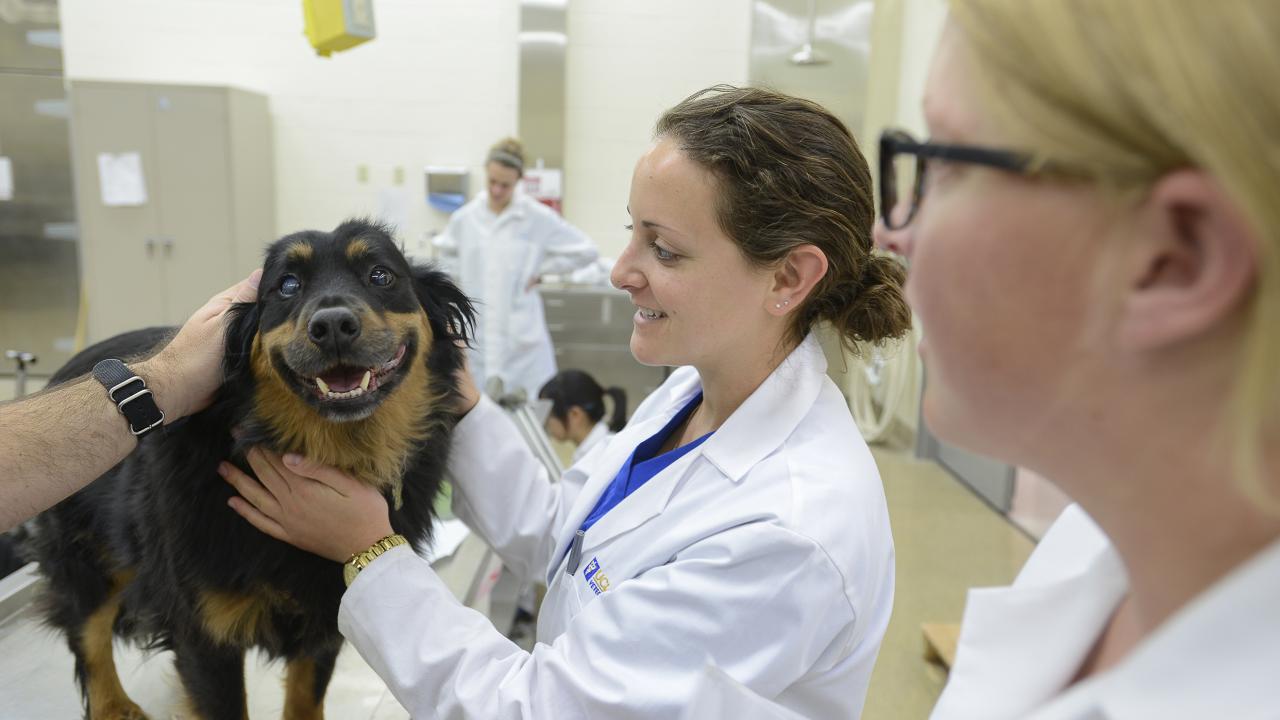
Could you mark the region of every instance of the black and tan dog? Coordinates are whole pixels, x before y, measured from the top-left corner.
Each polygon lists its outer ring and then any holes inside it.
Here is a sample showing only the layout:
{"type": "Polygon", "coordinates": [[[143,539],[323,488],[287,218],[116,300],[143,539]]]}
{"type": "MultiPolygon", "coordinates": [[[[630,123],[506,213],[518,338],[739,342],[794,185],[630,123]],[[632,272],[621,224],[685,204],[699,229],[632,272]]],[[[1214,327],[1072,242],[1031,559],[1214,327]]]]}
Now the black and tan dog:
{"type": "MultiPolygon", "coordinates": [[[[410,266],[385,229],[363,221],[349,221],[332,232],[302,232],[279,239],[268,250],[257,303],[237,306],[229,316],[224,386],[211,408],[150,434],[128,458],[90,486],[39,517],[34,550],[50,586],[45,602],[48,622],[67,633],[88,718],[144,718],[121,688],[112,657],[112,635],[130,638],[148,647],[172,649],[195,716],[209,720],[245,718],[244,652],[257,647],[287,663],[285,719],[318,718],[340,645],[336,619],[343,583],[340,565],[285,545],[255,530],[226,506],[233,491],[215,472],[218,461],[231,457],[244,467],[241,451],[254,444],[310,456],[381,488],[392,505],[391,525],[417,545],[427,541],[453,423],[454,373],[463,361],[458,345],[472,325],[472,309],[466,297],[441,272],[410,266]]],[[[57,382],[83,375],[102,357],[143,357],[166,341],[172,329],[151,329],[118,336],[76,355],[53,379],[57,382]]]]}

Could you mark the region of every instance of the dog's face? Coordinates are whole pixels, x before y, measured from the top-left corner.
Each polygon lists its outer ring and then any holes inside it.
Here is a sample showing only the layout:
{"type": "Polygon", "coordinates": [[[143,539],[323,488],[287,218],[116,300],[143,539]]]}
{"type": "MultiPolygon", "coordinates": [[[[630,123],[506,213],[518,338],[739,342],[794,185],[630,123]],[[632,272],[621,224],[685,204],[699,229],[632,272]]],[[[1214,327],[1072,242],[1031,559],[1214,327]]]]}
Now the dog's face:
{"type": "Polygon", "coordinates": [[[385,229],[369,223],[351,220],[330,233],[311,231],[293,234],[276,241],[269,249],[259,290],[256,336],[252,348],[254,371],[260,378],[270,372],[298,398],[333,423],[366,419],[397,390],[431,346],[435,329],[446,332],[452,319],[446,305],[453,300],[435,296],[458,291],[437,273],[412,269],[385,229]],[[428,317],[432,308],[445,317],[428,317]]]}

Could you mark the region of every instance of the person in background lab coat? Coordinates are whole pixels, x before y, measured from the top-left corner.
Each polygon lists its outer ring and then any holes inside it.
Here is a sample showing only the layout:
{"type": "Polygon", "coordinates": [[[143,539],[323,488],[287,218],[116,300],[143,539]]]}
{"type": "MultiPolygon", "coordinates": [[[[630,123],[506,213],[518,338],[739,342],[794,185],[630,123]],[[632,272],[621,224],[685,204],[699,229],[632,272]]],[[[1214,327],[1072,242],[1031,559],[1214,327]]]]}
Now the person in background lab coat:
{"type": "Polygon", "coordinates": [[[923,100],[931,144],[889,134],[881,147],[892,154],[925,157],[923,183],[882,175],[881,186],[900,193],[877,230],[878,243],[909,258],[908,297],[924,328],[921,351],[928,373],[923,413],[940,438],[1048,475],[1079,504],[1061,514],[1011,587],[971,591],[950,680],[932,716],[935,720],[1280,718],[1280,336],[1280,97],[1276,90],[1280,4],[1270,0],[1210,3],[1133,0],[954,0],[923,100]]]}
{"type": "Polygon", "coordinates": [[[539,390],[538,398],[552,401],[551,410],[545,422],[545,428],[549,436],[559,442],[569,441],[575,445],[572,461],[575,465],[594,448],[602,445],[626,424],[626,392],[619,387],[602,388],[590,374],[580,370],[568,369],[559,372],[539,390]],[[608,423],[604,421],[606,394],[612,400],[612,411],[608,423]]]}
{"type": "Polygon", "coordinates": [[[485,167],[488,188],[452,214],[444,233],[434,240],[444,267],[453,273],[464,291],[478,303],[474,350],[470,355],[472,369],[483,388],[490,378],[501,378],[506,393],[523,389],[529,399],[534,397],[539,387],[557,372],[554,351],[546,324],[541,296],[534,290],[542,275],[567,273],[591,264],[599,254],[591,240],[550,208],[525,194],[520,187],[525,161],[521,143],[512,137],[497,142],[489,151],[485,167]]]}
{"type": "MultiPolygon", "coordinates": [[[[719,86],[686,99],[658,120],[655,142],[635,166],[629,200],[632,234],[611,275],[637,306],[630,349],[642,364],[680,366],[636,411],[624,429],[567,471],[566,481],[553,484],[506,415],[467,381],[450,461],[455,512],[488,542],[517,575],[548,582],[533,652],[521,651],[479,614],[460,606],[427,564],[403,546],[384,551],[354,578],[340,608],[339,626],[415,718],[672,718],[696,699],[707,662],[751,690],[809,718],[857,718],[891,610],[894,581],[893,546],[879,474],[841,393],[830,379],[814,325],[826,321],[845,341],[876,342],[906,333],[911,321],[899,288],[904,273],[897,260],[873,254],[871,231],[874,216],[869,170],[847,128],[814,103],[763,90],[719,86]]],[[[335,471],[293,457],[288,464],[255,450],[249,454],[261,483],[227,466],[227,476],[240,493],[232,505],[266,533],[340,562],[391,532],[383,496],[335,471]]]]}

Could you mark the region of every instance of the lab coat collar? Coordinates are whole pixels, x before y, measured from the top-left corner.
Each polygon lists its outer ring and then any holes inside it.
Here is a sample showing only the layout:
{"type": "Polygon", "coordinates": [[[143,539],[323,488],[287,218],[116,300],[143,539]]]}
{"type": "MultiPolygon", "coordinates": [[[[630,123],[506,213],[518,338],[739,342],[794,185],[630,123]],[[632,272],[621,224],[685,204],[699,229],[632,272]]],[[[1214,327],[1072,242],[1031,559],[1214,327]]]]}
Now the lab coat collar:
{"type": "MultiPolygon", "coordinates": [[[[656,475],[598,521],[587,534],[590,548],[643,524],[664,510],[683,477],[704,457],[731,482],[739,482],[751,467],[778,448],[792,433],[814,404],[825,378],[826,360],[816,336],[811,333],[708,440],[656,475]]],[[[607,486],[638,445],[658,431],[702,389],[699,375],[690,372],[685,378],[657,391],[663,393],[663,410],[641,422],[627,425],[610,443],[579,494],[558,539],[557,550],[548,569],[549,582],[560,565],[567,547],[607,486]]]]}
{"type": "Polygon", "coordinates": [[[524,219],[527,209],[524,201],[525,196],[520,186],[518,184],[513,192],[513,196],[511,200],[501,213],[497,214],[493,213],[489,206],[489,198],[487,190],[481,190],[476,197],[476,201],[484,212],[495,218],[495,224],[524,219]]]}
{"type": "Polygon", "coordinates": [[[740,481],[749,470],[783,444],[811,409],[823,385],[828,364],[815,334],[810,333],[703,445],[702,454],[734,483],[740,481]]]}
{"type": "MultiPolygon", "coordinates": [[[[1274,620],[1280,603],[1280,541],[1276,541],[1181,609],[1115,669],[1064,694],[1061,704],[1065,710],[1088,708],[1095,715],[1117,720],[1138,720],[1148,718],[1270,718],[1276,709],[1276,674],[1280,664],[1280,624],[1274,620]]],[[[1079,717],[1079,712],[1058,713],[1052,705],[1043,712],[1044,718],[1079,717]]]]}
{"type": "Polygon", "coordinates": [[[969,592],[955,661],[948,683],[931,716],[932,720],[1023,718],[1061,692],[1072,679],[1128,589],[1128,577],[1121,560],[1102,531],[1077,505],[1066,509],[1040,543],[1012,586],[997,588],[975,588],[969,592]]]}
{"type": "Polygon", "coordinates": [[[576,463],[586,456],[595,446],[608,437],[610,430],[607,424],[603,421],[599,421],[593,427],[589,433],[578,447],[574,450],[572,462],[576,463]]]}

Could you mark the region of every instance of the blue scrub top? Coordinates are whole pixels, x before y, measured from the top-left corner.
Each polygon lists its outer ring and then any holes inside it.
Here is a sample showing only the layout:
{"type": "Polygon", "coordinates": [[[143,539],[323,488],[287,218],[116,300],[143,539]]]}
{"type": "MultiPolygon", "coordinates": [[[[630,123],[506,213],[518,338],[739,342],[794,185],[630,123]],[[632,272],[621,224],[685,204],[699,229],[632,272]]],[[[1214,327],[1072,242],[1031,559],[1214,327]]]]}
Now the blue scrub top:
{"type": "Polygon", "coordinates": [[[611,509],[657,474],[697,447],[714,433],[708,433],[687,444],[655,457],[656,453],[674,430],[685,421],[702,400],[703,395],[700,391],[659,431],[646,440],[640,443],[618,472],[580,528],[580,532],[585,532],[611,509]]]}

